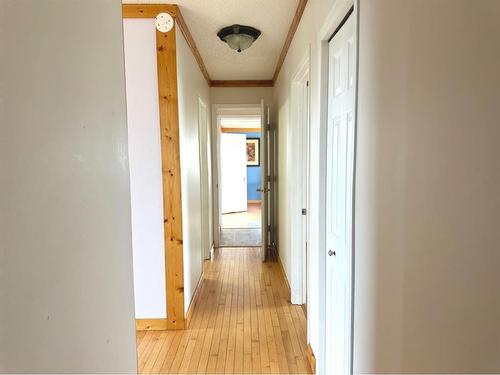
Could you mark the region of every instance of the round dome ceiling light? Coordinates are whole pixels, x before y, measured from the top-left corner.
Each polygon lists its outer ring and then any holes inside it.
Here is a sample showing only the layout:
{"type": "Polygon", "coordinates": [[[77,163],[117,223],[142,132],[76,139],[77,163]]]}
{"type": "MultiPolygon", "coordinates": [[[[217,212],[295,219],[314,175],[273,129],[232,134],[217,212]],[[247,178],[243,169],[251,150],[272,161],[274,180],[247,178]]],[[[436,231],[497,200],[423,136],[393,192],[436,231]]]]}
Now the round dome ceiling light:
{"type": "Polygon", "coordinates": [[[218,32],[217,35],[221,40],[227,43],[229,47],[239,52],[248,49],[253,43],[261,34],[259,30],[250,26],[245,26],[236,24],[236,25],[229,26],[225,27],[218,32]]]}

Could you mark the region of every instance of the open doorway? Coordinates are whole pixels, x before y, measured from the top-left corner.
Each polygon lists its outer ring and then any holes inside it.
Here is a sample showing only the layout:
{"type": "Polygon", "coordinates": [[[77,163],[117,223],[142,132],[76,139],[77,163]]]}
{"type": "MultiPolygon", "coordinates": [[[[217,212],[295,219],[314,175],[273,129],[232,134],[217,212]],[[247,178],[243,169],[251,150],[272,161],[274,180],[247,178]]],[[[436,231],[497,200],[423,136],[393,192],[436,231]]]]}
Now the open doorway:
{"type": "Polygon", "coordinates": [[[262,208],[261,191],[262,181],[261,138],[261,118],[260,107],[246,108],[240,111],[233,109],[232,113],[227,113],[217,116],[220,144],[220,156],[219,160],[220,170],[220,182],[219,186],[220,194],[219,210],[220,214],[219,247],[246,247],[262,245],[262,208]]]}

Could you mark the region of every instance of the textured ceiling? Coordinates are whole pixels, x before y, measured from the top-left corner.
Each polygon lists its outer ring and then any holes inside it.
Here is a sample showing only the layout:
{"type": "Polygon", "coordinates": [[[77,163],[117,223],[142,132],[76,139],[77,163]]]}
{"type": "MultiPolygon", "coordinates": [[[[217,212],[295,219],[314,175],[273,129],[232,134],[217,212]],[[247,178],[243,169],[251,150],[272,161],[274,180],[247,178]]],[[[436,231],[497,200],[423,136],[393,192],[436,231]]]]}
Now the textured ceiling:
{"type": "Polygon", "coordinates": [[[167,1],[137,0],[125,0],[124,3],[161,3],[178,4],[200,52],[212,80],[267,80],[272,79],[279,55],[283,46],[299,0],[171,0],[167,1]],[[216,34],[221,28],[233,24],[240,24],[252,26],[261,30],[262,34],[252,47],[240,53],[231,49],[224,43],[220,41],[216,34]]]}

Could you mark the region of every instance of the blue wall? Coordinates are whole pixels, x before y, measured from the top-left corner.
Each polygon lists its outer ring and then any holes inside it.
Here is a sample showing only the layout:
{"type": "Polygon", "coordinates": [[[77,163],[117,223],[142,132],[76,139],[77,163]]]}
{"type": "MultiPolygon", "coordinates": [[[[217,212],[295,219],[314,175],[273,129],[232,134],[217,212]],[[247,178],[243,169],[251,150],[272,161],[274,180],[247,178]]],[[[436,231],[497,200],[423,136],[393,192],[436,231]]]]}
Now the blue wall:
{"type": "MultiPolygon", "coordinates": [[[[255,190],[261,186],[261,166],[247,166],[247,200],[261,200],[261,193],[255,190]]],[[[260,138],[261,134],[259,133],[245,133],[247,138],[260,138]]],[[[261,162],[262,164],[262,159],[261,162]]]]}

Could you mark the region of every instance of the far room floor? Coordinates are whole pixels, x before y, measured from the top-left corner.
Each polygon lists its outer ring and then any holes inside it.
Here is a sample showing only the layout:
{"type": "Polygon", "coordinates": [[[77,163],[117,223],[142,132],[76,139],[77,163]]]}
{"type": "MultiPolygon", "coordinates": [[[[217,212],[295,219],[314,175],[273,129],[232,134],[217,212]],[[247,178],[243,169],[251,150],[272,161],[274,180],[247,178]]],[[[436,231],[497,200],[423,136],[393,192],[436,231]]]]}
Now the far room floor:
{"type": "Polygon", "coordinates": [[[222,214],[222,221],[221,226],[224,230],[224,228],[229,228],[233,229],[238,228],[260,228],[261,224],[261,202],[248,202],[247,207],[248,207],[247,211],[241,212],[222,214]]]}
{"type": "Polygon", "coordinates": [[[261,202],[249,202],[247,211],[241,212],[223,214],[222,218],[220,236],[220,247],[235,246],[261,246],[261,202]]]}

